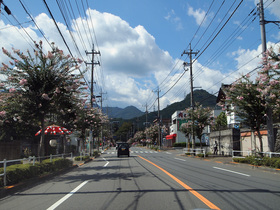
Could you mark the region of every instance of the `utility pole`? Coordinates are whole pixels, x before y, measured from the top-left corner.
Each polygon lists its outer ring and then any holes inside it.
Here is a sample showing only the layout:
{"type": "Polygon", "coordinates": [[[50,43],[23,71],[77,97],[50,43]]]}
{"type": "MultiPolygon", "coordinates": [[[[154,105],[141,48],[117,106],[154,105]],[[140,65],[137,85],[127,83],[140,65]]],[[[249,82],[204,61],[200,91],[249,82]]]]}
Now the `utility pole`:
{"type": "MultiPolygon", "coordinates": [[[[266,39],[265,24],[268,23],[279,23],[280,21],[267,21],[264,19],[264,15],[263,0],[260,0],[258,6],[260,21],[261,36],[262,44],[262,53],[264,58],[267,48],[266,43],[266,39]]],[[[268,145],[271,152],[275,151],[274,150],[274,142],[275,142],[274,138],[273,125],[272,110],[270,106],[268,106],[267,113],[267,125],[268,145]]],[[[265,64],[266,63],[262,64],[265,65],[265,64]]]]}
{"type": "MultiPolygon", "coordinates": [[[[103,94],[107,94],[105,93],[103,93],[101,89],[100,95],[98,96],[96,96],[96,98],[100,98],[101,108],[101,114],[103,111],[103,107],[102,106],[103,102],[102,104],[103,100],[103,94]]],[[[100,132],[102,144],[102,150],[104,148],[103,135],[103,126],[101,123],[101,131],[100,132]]],[[[98,140],[97,149],[99,152],[99,142],[98,140]]],[[[99,137],[98,138],[99,140],[99,137]]]]}
{"type": "MultiPolygon", "coordinates": [[[[146,108],[146,113],[145,111],[146,116],[145,129],[146,131],[147,129],[147,122],[148,114],[148,110],[147,106],[148,108],[147,102],[145,106],[146,108]]],[[[146,141],[147,139],[147,131],[146,133],[146,141]]]]}
{"type": "MultiPolygon", "coordinates": [[[[94,65],[100,65],[100,62],[99,61],[97,62],[94,61],[94,55],[98,54],[101,55],[99,50],[98,52],[94,50],[94,44],[91,52],[89,52],[85,51],[86,55],[90,54],[92,55],[92,59],[90,63],[85,63],[86,65],[90,65],[92,66],[91,71],[91,91],[90,89],[91,95],[90,102],[91,108],[92,110],[93,104],[93,99],[95,98],[93,93],[93,89],[94,73],[94,65]]],[[[90,155],[93,154],[93,136],[92,125],[90,128],[90,155]]]]}
{"type": "MultiPolygon", "coordinates": [[[[192,64],[192,55],[196,55],[195,56],[199,53],[198,52],[194,52],[191,47],[191,43],[189,44],[190,48],[189,51],[185,51],[184,49],[184,53],[183,51],[182,55],[185,54],[189,55],[190,60],[189,64],[185,62],[184,63],[184,67],[189,66],[190,68],[190,75],[191,91],[191,105],[193,112],[194,110],[194,100],[193,91],[194,87],[193,86],[193,81],[192,64]]],[[[194,153],[195,145],[195,137],[193,127],[194,127],[194,123],[193,114],[192,114],[191,118],[193,126],[192,127],[192,149],[194,153]]]]}
{"type": "Polygon", "coordinates": [[[159,86],[158,89],[155,91],[152,92],[157,92],[158,100],[158,118],[157,116],[158,120],[157,119],[158,123],[158,140],[159,146],[161,149],[161,133],[160,130],[161,130],[160,126],[161,128],[160,123],[160,105],[159,98],[160,100],[159,95],[159,91],[160,93],[159,86]]]}
{"type": "Polygon", "coordinates": [[[92,55],[92,59],[90,63],[87,63],[86,61],[86,65],[90,65],[92,66],[91,71],[91,91],[90,89],[91,95],[91,109],[93,106],[93,99],[95,98],[93,92],[94,75],[94,67],[95,65],[99,65],[100,67],[100,63],[99,61],[97,62],[94,61],[94,55],[99,55],[97,54],[101,55],[99,50],[98,52],[94,50],[94,44],[91,52],[89,52],[85,51],[86,55],[90,54],[92,55]]]}

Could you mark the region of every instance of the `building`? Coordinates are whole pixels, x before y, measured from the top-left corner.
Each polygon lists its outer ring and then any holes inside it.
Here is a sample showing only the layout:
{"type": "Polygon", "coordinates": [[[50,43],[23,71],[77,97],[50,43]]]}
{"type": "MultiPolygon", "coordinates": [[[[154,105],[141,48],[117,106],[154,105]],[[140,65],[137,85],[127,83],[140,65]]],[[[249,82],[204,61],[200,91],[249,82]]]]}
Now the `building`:
{"type": "MultiPolygon", "coordinates": [[[[227,118],[227,124],[229,128],[239,128],[240,126],[240,117],[238,117],[234,111],[238,107],[235,107],[231,104],[225,104],[225,106],[226,108],[231,110],[230,112],[226,110],[225,111],[227,118]]],[[[221,101],[226,99],[226,89],[230,87],[230,85],[222,84],[222,85],[219,91],[216,103],[219,104],[221,101]]]]}

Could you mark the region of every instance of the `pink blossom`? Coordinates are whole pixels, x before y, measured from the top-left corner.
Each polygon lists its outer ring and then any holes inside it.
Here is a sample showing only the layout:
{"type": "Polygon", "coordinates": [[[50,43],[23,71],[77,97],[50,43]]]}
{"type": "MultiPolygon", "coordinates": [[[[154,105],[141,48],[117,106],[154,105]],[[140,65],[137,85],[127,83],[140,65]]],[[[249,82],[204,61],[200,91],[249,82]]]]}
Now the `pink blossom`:
{"type": "Polygon", "coordinates": [[[0,117],[5,117],[6,113],[6,111],[1,111],[0,113],[0,117]]]}
{"type": "Polygon", "coordinates": [[[78,57],[77,61],[80,65],[83,61],[79,58],[78,57]]]}
{"type": "Polygon", "coordinates": [[[53,55],[49,50],[48,53],[47,58],[51,58],[50,59],[54,56],[53,55]]]}
{"type": "Polygon", "coordinates": [[[10,88],[9,91],[11,93],[15,92],[17,90],[14,88],[10,88]]]}
{"type": "Polygon", "coordinates": [[[19,83],[20,85],[24,85],[27,84],[27,80],[25,79],[21,79],[19,83]]]}
{"type": "Polygon", "coordinates": [[[8,51],[3,47],[2,46],[2,50],[4,54],[8,55],[8,51]]]}
{"type": "Polygon", "coordinates": [[[55,93],[60,93],[60,89],[57,87],[55,91],[55,93]]]}
{"type": "Polygon", "coordinates": [[[46,100],[50,100],[49,96],[47,95],[49,94],[44,93],[43,95],[42,93],[42,98],[46,100]]]}
{"type": "Polygon", "coordinates": [[[8,69],[8,65],[7,65],[3,63],[2,64],[4,69],[2,70],[7,70],[8,69]]]}

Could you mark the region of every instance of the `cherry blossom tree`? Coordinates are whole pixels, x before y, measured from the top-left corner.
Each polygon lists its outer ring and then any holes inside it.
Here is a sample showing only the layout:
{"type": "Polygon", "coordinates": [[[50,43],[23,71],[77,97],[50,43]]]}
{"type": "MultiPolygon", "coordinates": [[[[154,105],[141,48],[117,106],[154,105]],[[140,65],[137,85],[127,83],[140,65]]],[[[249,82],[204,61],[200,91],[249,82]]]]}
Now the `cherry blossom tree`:
{"type": "MultiPolygon", "coordinates": [[[[144,133],[147,134],[148,138],[151,138],[151,142],[149,142],[154,144],[157,140],[158,138],[158,134],[159,126],[158,124],[155,124],[145,129],[144,133]]],[[[159,141],[158,139],[158,143],[159,145],[159,141]]]]}
{"type": "Polygon", "coordinates": [[[259,88],[258,83],[255,83],[249,79],[250,77],[249,75],[245,75],[239,80],[232,84],[231,87],[226,90],[226,98],[223,103],[226,104],[227,110],[229,112],[235,112],[237,116],[241,118],[243,125],[250,127],[252,131],[256,131],[259,139],[260,145],[260,151],[263,152],[263,146],[262,137],[260,131],[263,126],[266,122],[266,109],[265,102],[266,104],[265,96],[257,89],[259,88]]]}
{"type": "MultiPolygon", "coordinates": [[[[52,42],[52,50],[45,53],[40,40],[39,44],[35,43],[34,52],[27,51],[25,54],[19,50],[13,49],[13,53],[8,52],[6,49],[2,48],[4,54],[10,58],[9,64],[2,63],[2,67],[0,69],[0,73],[2,76],[0,88],[1,88],[10,93],[9,94],[4,101],[5,106],[2,106],[3,110],[0,110],[3,116],[8,117],[7,112],[13,117],[19,118],[25,122],[34,123],[39,122],[43,131],[46,126],[46,121],[51,114],[54,114],[60,117],[72,115],[74,119],[74,110],[80,94],[83,88],[83,84],[81,82],[82,75],[77,73],[81,60],[77,59],[77,60],[68,55],[64,55],[63,51],[59,49],[52,42]]],[[[40,155],[44,155],[44,132],[41,132],[41,136],[38,154],[40,155]]],[[[2,116],[2,121],[5,120],[2,116]]]]}
{"type": "Polygon", "coordinates": [[[267,108],[269,106],[272,110],[274,114],[279,116],[280,112],[280,58],[280,47],[279,47],[277,52],[275,52],[273,48],[268,49],[263,58],[263,62],[264,64],[262,69],[258,72],[258,76],[256,80],[257,85],[258,85],[257,89],[260,93],[261,97],[266,99],[264,104],[267,108]]]}
{"type": "Polygon", "coordinates": [[[180,127],[180,131],[185,134],[185,135],[188,139],[188,150],[190,147],[190,141],[191,137],[190,137],[192,133],[191,124],[193,124],[189,121],[185,123],[183,123],[180,127]]]}
{"type": "Polygon", "coordinates": [[[213,121],[212,112],[212,110],[208,107],[203,107],[197,103],[194,109],[190,108],[187,108],[185,112],[187,113],[186,118],[187,120],[193,119],[193,124],[192,122],[188,123],[189,127],[187,131],[193,130],[194,134],[197,136],[200,141],[200,146],[202,149],[202,137],[204,129],[209,125],[211,125],[213,121]]]}

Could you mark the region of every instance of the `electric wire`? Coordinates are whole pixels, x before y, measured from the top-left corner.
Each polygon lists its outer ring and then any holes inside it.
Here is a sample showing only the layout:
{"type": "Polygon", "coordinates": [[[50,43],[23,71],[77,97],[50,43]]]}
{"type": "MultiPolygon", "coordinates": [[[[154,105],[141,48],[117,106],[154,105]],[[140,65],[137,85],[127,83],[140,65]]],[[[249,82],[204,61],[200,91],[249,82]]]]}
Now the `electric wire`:
{"type": "Polygon", "coordinates": [[[35,25],[41,34],[44,38],[51,48],[52,48],[52,46],[48,40],[45,36],[45,35],[42,30],[41,30],[32,16],[28,11],[26,7],[24,5],[21,0],[19,0],[20,3],[27,14],[35,25]]]}

